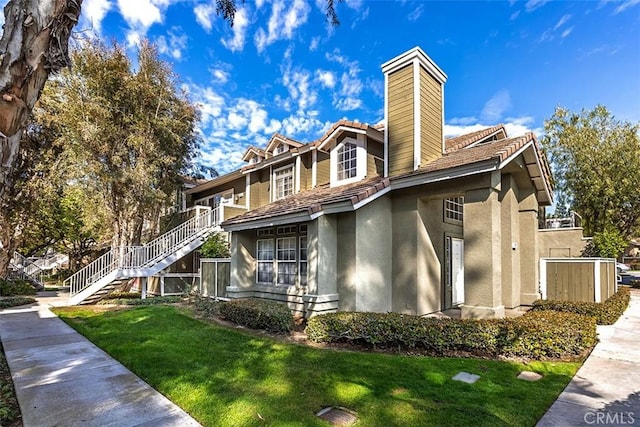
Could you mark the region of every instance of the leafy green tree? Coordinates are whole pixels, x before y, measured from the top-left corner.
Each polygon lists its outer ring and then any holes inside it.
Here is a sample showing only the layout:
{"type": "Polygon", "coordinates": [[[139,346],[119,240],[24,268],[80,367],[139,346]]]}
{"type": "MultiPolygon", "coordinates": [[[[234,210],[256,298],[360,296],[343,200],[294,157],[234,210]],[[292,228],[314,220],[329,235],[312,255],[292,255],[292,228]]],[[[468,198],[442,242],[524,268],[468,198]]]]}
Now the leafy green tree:
{"type": "MultiPolygon", "coordinates": [[[[13,188],[30,177],[19,170],[24,166],[25,156],[21,154],[21,141],[31,112],[50,74],[55,73],[69,64],[68,51],[68,42],[72,29],[78,21],[82,0],[10,0],[3,9],[5,18],[0,39],[0,218],[0,277],[5,277],[12,254],[19,243],[15,236],[20,234],[21,220],[20,215],[15,208],[20,205],[14,196],[22,191],[13,188]]],[[[26,162],[31,161],[26,156],[26,162]]]]}
{"type": "Polygon", "coordinates": [[[595,251],[599,257],[616,258],[623,252],[627,245],[627,241],[623,237],[620,232],[612,227],[609,227],[601,232],[596,232],[593,237],[593,243],[595,251]]]}
{"type": "Polygon", "coordinates": [[[571,208],[582,216],[585,233],[590,235],[607,230],[612,225],[624,239],[630,238],[640,225],[640,125],[618,120],[603,106],[597,106],[592,110],[583,110],[578,113],[571,112],[563,108],[557,108],[553,116],[545,122],[545,135],[542,139],[542,143],[550,159],[559,199],[567,201],[571,208]]]}
{"type": "Polygon", "coordinates": [[[86,207],[90,209],[103,209],[111,226],[114,246],[140,245],[145,227],[152,232],[158,222],[162,207],[169,202],[180,185],[180,173],[189,167],[198,144],[196,128],[198,117],[196,107],[178,87],[176,78],[169,65],[160,59],[154,46],[145,42],[139,47],[136,70],[123,47],[115,43],[110,46],[95,41],[84,45],[72,54],[74,68],[64,72],[51,83],[43,95],[49,114],[56,117],[60,127],[59,144],[64,147],[63,159],[67,179],[86,192],[90,199],[97,201],[97,205],[86,207]]]}

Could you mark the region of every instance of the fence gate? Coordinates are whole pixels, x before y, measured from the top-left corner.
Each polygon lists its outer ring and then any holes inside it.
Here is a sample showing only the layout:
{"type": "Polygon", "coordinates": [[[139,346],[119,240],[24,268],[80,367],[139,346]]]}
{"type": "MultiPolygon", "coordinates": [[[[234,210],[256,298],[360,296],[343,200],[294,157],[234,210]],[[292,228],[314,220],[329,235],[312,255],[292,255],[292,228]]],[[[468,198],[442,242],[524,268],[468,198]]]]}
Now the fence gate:
{"type": "Polygon", "coordinates": [[[230,258],[200,258],[200,291],[203,296],[221,298],[226,297],[226,289],[230,284],[230,258]]]}
{"type": "Polygon", "coordinates": [[[540,288],[543,299],[569,301],[603,302],[616,292],[616,268],[614,259],[604,258],[540,258],[540,288]]]}

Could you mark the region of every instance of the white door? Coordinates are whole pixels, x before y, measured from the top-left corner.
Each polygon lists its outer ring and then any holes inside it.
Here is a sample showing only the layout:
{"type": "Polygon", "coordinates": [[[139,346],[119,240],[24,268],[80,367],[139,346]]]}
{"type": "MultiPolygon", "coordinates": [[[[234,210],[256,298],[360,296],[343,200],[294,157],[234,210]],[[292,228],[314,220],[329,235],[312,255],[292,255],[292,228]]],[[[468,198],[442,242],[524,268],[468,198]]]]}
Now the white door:
{"type": "Polygon", "coordinates": [[[451,269],[450,269],[452,289],[452,305],[455,306],[464,304],[464,240],[456,238],[451,238],[450,255],[451,269]]]}

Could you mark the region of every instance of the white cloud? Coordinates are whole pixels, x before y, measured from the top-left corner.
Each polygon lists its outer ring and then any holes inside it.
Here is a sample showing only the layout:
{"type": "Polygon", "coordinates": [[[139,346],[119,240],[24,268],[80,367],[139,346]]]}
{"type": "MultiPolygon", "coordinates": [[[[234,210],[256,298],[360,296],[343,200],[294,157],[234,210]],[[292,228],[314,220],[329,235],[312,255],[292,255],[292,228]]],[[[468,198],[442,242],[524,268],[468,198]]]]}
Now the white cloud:
{"type": "Polygon", "coordinates": [[[640,4],[640,0],[625,0],[614,10],[614,14],[618,14],[624,11],[629,8],[640,4]]]}
{"type": "Polygon", "coordinates": [[[290,65],[288,65],[284,70],[282,80],[289,93],[290,98],[297,103],[299,109],[303,110],[313,106],[317,101],[318,96],[316,91],[311,87],[311,74],[306,70],[291,70],[290,65]]]}
{"type": "Polygon", "coordinates": [[[213,28],[213,24],[212,20],[215,15],[215,9],[213,4],[199,4],[194,7],[194,13],[196,17],[196,21],[201,25],[206,32],[210,32],[213,28]]]}
{"type": "Polygon", "coordinates": [[[503,89],[493,95],[493,97],[486,102],[481,113],[482,120],[489,122],[496,122],[500,120],[505,112],[511,107],[511,98],[509,92],[503,89]]]}
{"type": "Polygon", "coordinates": [[[345,0],[345,2],[346,6],[356,11],[362,10],[361,9],[364,3],[363,0],[345,0]]]}
{"type": "Polygon", "coordinates": [[[569,14],[564,14],[556,24],[553,29],[554,31],[557,30],[568,21],[571,17],[571,15],[569,14]]]}
{"type": "Polygon", "coordinates": [[[316,51],[319,46],[320,40],[320,36],[312,38],[312,39],[309,46],[309,50],[312,51],[316,51]]]}
{"type": "Polygon", "coordinates": [[[182,59],[182,52],[187,46],[188,39],[186,33],[179,34],[182,28],[174,27],[168,31],[166,38],[163,34],[156,39],[159,53],[168,55],[177,60],[182,59]]]}
{"type": "Polygon", "coordinates": [[[225,47],[233,52],[242,51],[244,47],[247,29],[249,25],[248,8],[242,7],[236,11],[234,19],[233,36],[231,39],[222,39],[221,42],[225,47]]]}
{"type": "Polygon", "coordinates": [[[562,38],[566,38],[569,34],[570,35],[573,30],[574,27],[573,26],[563,31],[561,35],[562,38]]]}
{"type": "MultiPolygon", "coordinates": [[[[482,122],[477,120],[473,117],[465,117],[461,118],[454,118],[445,123],[444,130],[445,137],[453,137],[481,130],[496,125],[496,123],[482,122]]],[[[505,119],[503,123],[505,127],[508,138],[521,136],[528,132],[533,132],[538,137],[542,135],[543,129],[540,127],[533,127],[534,119],[528,115],[521,117],[510,117],[505,119]]]]}
{"type": "Polygon", "coordinates": [[[323,87],[328,88],[334,88],[336,84],[336,78],[334,73],[330,71],[320,70],[316,70],[316,79],[321,83],[323,87]]]}
{"type": "Polygon", "coordinates": [[[267,32],[262,28],[258,29],[254,37],[254,42],[258,51],[261,52],[268,46],[278,40],[292,40],[296,29],[306,23],[310,9],[307,3],[303,0],[293,0],[293,3],[283,0],[275,0],[272,6],[272,12],[267,27],[267,32]]]}
{"type": "MultiPolygon", "coordinates": [[[[89,23],[90,27],[94,29],[95,32],[99,34],[101,31],[101,25],[102,21],[110,9],[111,8],[111,4],[110,0],[86,0],[82,6],[82,19],[86,19],[89,23]]],[[[2,16],[2,23],[4,23],[4,14],[0,13],[2,16]]]]}
{"type": "Polygon", "coordinates": [[[425,5],[421,4],[415,8],[412,12],[411,11],[407,17],[407,19],[411,22],[416,22],[422,15],[424,10],[424,6],[425,5]]]}
{"type": "Polygon", "coordinates": [[[210,87],[203,87],[196,85],[185,85],[184,88],[190,96],[191,98],[199,107],[201,115],[201,126],[205,128],[209,127],[213,120],[221,116],[224,109],[226,109],[226,103],[224,98],[210,87]]]}
{"type": "Polygon", "coordinates": [[[514,21],[519,16],[520,12],[519,10],[514,12],[513,12],[510,17],[510,21],[514,21]]]}
{"type": "Polygon", "coordinates": [[[162,14],[159,5],[166,4],[166,3],[154,0],[138,0],[134,1],[126,0],[117,0],[118,7],[121,14],[130,27],[147,29],[155,23],[162,22],[162,14]]]}
{"type": "Polygon", "coordinates": [[[319,136],[331,126],[331,122],[321,122],[317,117],[317,113],[312,111],[308,112],[300,111],[295,115],[291,115],[282,121],[282,132],[286,135],[295,138],[301,135],[305,135],[314,134],[319,136]]]}
{"type": "Polygon", "coordinates": [[[551,0],[528,0],[525,6],[527,12],[531,12],[543,6],[551,0]]]}
{"type": "Polygon", "coordinates": [[[256,9],[260,9],[263,5],[264,4],[264,0],[255,0],[256,9]]]}
{"type": "Polygon", "coordinates": [[[347,97],[345,98],[341,98],[337,100],[334,104],[337,109],[343,111],[348,111],[357,109],[362,107],[362,100],[355,98],[347,97]]]}
{"type": "Polygon", "coordinates": [[[210,70],[211,74],[212,74],[213,80],[216,83],[222,83],[222,84],[226,83],[229,79],[230,73],[224,69],[219,68],[215,68],[210,70]]]}

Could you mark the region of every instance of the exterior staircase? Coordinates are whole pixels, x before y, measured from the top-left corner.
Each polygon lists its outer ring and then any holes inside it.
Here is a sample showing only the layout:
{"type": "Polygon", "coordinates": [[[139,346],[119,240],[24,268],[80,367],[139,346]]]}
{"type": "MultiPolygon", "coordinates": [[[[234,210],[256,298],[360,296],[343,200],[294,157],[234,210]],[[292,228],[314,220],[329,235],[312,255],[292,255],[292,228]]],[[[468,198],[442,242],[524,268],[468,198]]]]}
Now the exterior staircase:
{"type": "Polygon", "coordinates": [[[10,276],[16,278],[25,280],[29,282],[38,290],[44,289],[44,285],[40,279],[42,275],[45,271],[35,263],[22,255],[16,251],[9,264],[10,276]]]}
{"type": "Polygon", "coordinates": [[[217,209],[212,209],[208,207],[197,207],[195,216],[155,239],[141,246],[128,246],[114,248],[68,278],[65,283],[70,288],[70,305],[76,305],[81,303],[114,282],[120,280],[138,277],[149,277],[154,275],[202,245],[210,233],[214,231],[219,225],[217,209]]]}

